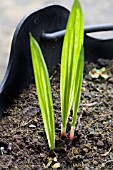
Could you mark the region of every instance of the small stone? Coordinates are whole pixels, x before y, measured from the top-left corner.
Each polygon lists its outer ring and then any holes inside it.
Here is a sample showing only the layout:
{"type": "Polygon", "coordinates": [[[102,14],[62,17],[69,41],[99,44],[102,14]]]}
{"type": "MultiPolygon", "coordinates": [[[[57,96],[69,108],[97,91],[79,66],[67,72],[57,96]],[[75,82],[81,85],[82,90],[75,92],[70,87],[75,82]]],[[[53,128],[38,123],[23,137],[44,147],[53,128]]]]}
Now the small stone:
{"type": "Polygon", "coordinates": [[[85,112],[86,112],[86,108],[84,107],[81,109],[85,112]]]}
{"type": "Polygon", "coordinates": [[[98,162],[97,161],[93,161],[94,166],[95,165],[98,165],[98,162]]]}
{"type": "Polygon", "coordinates": [[[36,126],[32,124],[28,126],[30,127],[28,128],[36,128],[36,126]]]}
{"type": "Polygon", "coordinates": [[[100,66],[106,66],[108,61],[109,60],[102,59],[104,58],[100,58],[96,61],[98,62],[100,66]]]}
{"type": "Polygon", "coordinates": [[[88,149],[87,148],[83,148],[83,150],[86,154],[88,151],[88,149]]]}
{"type": "Polygon", "coordinates": [[[85,92],[86,90],[86,88],[84,87],[82,87],[82,92],[85,92]]]}
{"type": "Polygon", "coordinates": [[[12,150],[12,143],[9,143],[8,146],[7,150],[10,151],[12,150]]]}
{"type": "Polygon", "coordinates": [[[110,153],[110,159],[113,160],[113,153],[110,153]]]}
{"type": "Polygon", "coordinates": [[[43,158],[45,155],[42,153],[40,153],[40,157],[43,158]]]}
{"type": "Polygon", "coordinates": [[[56,163],[51,167],[54,169],[60,168],[60,163],[58,163],[60,162],[56,163]]]}
{"type": "Polygon", "coordinates": [[[113,84],[113,78],[109,78],[108,81],[109,82],[113,84]]]}
{"type": "Polygon", "coordinates": [[[4,153],[4,147],[0,147],[0,152],[2,156],[4,153]]]}
{"type": "Polygon", "coordinates": [[[100,141],[97,142],[97,146],[100,147],[104,146],[104,145],[103,141],[98,140],[100,141]]]}
{"type": "Polygon", "coordinates": [[[85,79],[91,81],[92,79],[93,78],[89,75],[85,75],[85,79]]]}
{"type": "Polygon", "coordinates": [[[85,169],[86,170],[90,170],[90,168],[86,166],[85,169]]]}
{"type": "Polygon", "coordinates": [[[55,161],[53,162],[57,162],[57,158],[55,156],[53,160],[55,161]]]}
{"type": "Polygon", "coordinates": [[[105,166],[105,164],[103,162],[101,165],[101,168],[104,168],[105,166]]]}
{"type": "Polygon", "coordinates": [[[96,167],[95,170],[98,170],[98,167],[96,167]]]}
{"type": "Polygon", "coordinates": [[[93,149],[96,150],[97,150],[97,147],[95,145],[93,149]]]}

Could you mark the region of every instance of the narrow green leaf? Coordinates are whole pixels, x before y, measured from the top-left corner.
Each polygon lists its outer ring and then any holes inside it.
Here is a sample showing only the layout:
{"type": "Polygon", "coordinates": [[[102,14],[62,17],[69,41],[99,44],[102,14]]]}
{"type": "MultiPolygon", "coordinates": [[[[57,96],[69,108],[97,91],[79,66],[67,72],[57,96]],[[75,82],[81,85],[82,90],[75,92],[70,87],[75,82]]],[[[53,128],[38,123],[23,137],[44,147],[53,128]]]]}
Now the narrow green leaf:
{"type": "Polygon", "coordinates": [[[63,47],[62,51],[61,64],[60,86],[61,104],[62,122],[62,126],[61,135],[66,133],[66,127],[69,115],[70,109],[72,105],[74,92],[74,88],[76,72],[77,67],[79,59],[81,49],[83,45],[84,34],[84,30],[83,17],[82,10],[80,4],[78,0],[75,0],[73,5],[72,8],[67,25],[66,29],[66,33],[64,39],[63,47]]]}
{"type": "Polygon", "coordinates": [[[76,74],[74,89],[74,93],[73,106],[73,115],[71,128],[70,135],[70,140],[72,141],[74,137],[75,123],[76,125],[77,117],[77,113],[80,100],[81,93],[82,81],[83,77],[84,61],[84,50],[82,47],[81,51],[77,67],[76,74]]]}
{"type": "Polygon", "coordinates": [[[32,60],[34,73],[36,86],[39,103],[41,111],[44,124],[44,126],[50,149],[54,149],[55,147],[55,131],[54,116],[53,105],[52,98],[51,87],[50,83],[49,76],[46,64],[44,60],[43,55],[39,46],[35,39],[33,38],[31,34],[30,35],[30,45],[32,60]]]}

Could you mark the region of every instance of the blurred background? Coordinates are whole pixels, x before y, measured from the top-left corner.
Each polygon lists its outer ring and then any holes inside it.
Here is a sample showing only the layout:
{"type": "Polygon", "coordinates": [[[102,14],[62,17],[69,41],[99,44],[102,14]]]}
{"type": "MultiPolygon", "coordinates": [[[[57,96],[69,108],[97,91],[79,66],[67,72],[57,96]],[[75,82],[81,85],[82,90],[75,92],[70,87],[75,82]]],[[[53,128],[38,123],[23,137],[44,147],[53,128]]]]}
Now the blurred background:
{"type": "MultiPolygon", "coordinates": [[[[15,29],[16,29],[16,27],[20,21],[28,12],[38,8],[40,8],[47,5],[48,4],[60,4],[64,6],[70,10],[73,2],[73,0],[40,0],[42,1],[36,0],[8,0],[6,1],[0,0],[0,46],[0,84],[3,79],[4,75],[5,74],[9,58],[11,43],[15,29]]],[[[108,23],[112,23],[113,21],[113,9],[112,11],[113,5],[113,0],[105,1],[107,0],[97,0],[99,1],[91,0],[80,0],[82,6],[83,12],[84,13],[85,25],[99,24],[108,23]]],[[[93,35],[96,36],[101,36],[102,38],[107,35],[103,34],[100,34],[102,35],[93,35]]],[[[106,36],[108,36],[113,37],[112,34],[112,32],[106,36]]]]}

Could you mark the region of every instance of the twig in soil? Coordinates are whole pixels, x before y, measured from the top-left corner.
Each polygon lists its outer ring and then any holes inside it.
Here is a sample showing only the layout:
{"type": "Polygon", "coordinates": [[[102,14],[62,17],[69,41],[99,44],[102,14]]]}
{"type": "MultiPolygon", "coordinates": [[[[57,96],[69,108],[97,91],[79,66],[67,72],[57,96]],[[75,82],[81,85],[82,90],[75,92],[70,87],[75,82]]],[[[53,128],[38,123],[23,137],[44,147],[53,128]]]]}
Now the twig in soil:
{"type": "Polygon", "coordinates": [[[86,106],[87,107],[91,107],[97,105],[97,102],[93,102],[95,103],[84,103],[79,105],[85,107],[86,106]]]}
{"type": "Polygon", "coordinates": [[[103,67],[102,69],[98,70],[94,68],[93,70],[88,73],[91,75],[92,78],[95,78],[102,77],[106,79],[110,76],[105,77],[107,76],[104,76],[106,73],[112,69],[113,69],[113,66],[110,67],[106,69],[103,67]]]}
{"type": "Polygon", "coordinates": [[[15,143],[17,142],[13,143],[13,148],[15,146],[16,149],[20,150],[20,148],[18,144],[15,143]]]}
{"type": "Polygon", "coordinates": [[[112,148],[111,148],[108,150],[109,151],[103,154],[100,155],[104,157],[107,156],[109,154],[112,148]]]}
{"type": "Polygon", "coordinates": [[[56,68],[60,68],[60,64],[56,64],[58,65],[56,66],[52,73],[50,77],[50,81],[51,80],[56,76],[57,73],[58,75],[58,70],[56,68]]]}
{"type": "Polygon", "coordinates": [[[56,74],[57,74],[57,70],[55,70],[51,76],[50,79],[51,81],[56,74]]]}
{"type": "Polygon", "coordinates": [[[79,129],[80,121],[82,117],[82,115],[81,113],[77,120],[77,124],[76,131],[80,130],[79,129]]]}
{"type": "Polygon", "coordinates": [[[104,74],[112,69],[113,69],[113,66],[110,67],[106,69],[106,70],[101,73],[101,75],[104,74]]]}

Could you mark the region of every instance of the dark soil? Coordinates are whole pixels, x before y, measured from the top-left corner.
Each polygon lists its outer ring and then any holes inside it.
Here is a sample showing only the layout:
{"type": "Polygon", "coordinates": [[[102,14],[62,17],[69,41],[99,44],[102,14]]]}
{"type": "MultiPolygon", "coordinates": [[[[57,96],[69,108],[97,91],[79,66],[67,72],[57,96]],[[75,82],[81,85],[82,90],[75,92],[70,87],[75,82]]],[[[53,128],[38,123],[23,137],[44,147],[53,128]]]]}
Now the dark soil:
{"type": "Polygon", "coordinates": [[[99,68],[104,67],[108,68],[113,65],[113,61],[105,60],[98,60],[97,64],[91,63],[85,63],[85,67],[81,100],[79,109],[78,114],[78,123],[74,141],[72,144],[69,140],[69,135],[71,120],[71,116],[70,114],[67,130],[67,136],[64,140],[60,138],[61,114],[60,108],[59,87],[59,67],[55,70],[51,78],[51,82],[53,94],[54,108],[55,112],[56,134],[56,148],[54,151],[50,151],[48,147],[46,136],[43,128],[43,124],[40,111],[37,100],[35,85],[32,85],[20,93],[18,99],[13,100],[13,105],[6,111],[5,115],[2,120],[0,126],[0,170],[6,169],[17,170],[26,170],[51,169],[55,168],[66,170],[64,169],[77,170],[108,170],[113,169],[113,74],[111,69],[111,77],[106,80],[102,78],[94,79],[90,78],[89,71],[93,68],[99,68]]]}

